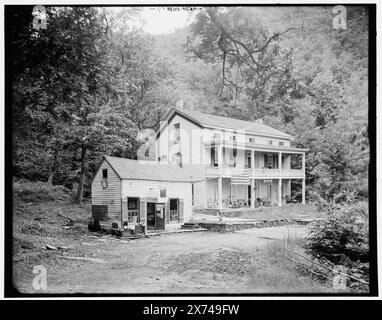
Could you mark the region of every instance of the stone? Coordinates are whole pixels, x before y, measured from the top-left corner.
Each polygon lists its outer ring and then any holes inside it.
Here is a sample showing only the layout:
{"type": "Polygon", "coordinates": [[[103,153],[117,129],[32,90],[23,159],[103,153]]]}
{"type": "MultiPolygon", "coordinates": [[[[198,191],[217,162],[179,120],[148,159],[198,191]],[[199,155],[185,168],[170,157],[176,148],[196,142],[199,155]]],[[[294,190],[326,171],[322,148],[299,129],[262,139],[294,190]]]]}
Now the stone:
{"type": "Polygon", "coordinates": [[[66,246],[59,246],[56,248],[63,250],[67,250],[72,249],[70,247],[66,246]]]}
{"type": "Polygon", "coordinates": [[[57,247],[56,247],[52,245],[47,244],[46,246],[45,244],[45,248],[48,250],[57,250],[57,247]]]}

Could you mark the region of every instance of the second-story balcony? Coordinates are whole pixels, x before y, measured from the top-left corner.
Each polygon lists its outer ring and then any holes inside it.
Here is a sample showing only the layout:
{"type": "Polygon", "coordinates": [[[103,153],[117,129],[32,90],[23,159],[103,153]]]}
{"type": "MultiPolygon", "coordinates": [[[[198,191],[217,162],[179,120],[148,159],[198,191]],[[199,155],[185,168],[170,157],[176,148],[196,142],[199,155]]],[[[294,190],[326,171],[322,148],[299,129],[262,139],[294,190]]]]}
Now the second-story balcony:
{"type": "Polygon", "coordinates": [[[212,167],[210,166],[205,168],[205,174],[207,178],[216,178],[220,176],[229,178],[233,176],[246,175],[256,179],[260,178],[264,179],[281,178],[304,178],[305,176],[304,170],[300,169],[267,169],[253,168],[255,169],[247,168],[242,168],[226,166],[218,166],[212,167]]]}

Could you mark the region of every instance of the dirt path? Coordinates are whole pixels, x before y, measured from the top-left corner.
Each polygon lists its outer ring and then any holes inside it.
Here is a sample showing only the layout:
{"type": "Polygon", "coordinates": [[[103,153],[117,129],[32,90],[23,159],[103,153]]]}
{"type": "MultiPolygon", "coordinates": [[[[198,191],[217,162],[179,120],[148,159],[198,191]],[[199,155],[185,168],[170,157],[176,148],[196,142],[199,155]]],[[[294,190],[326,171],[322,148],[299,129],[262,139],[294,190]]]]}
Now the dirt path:
{"type": "MultiPolygon", "coordinates": [[[[109,235],[100,237],[86,235],[71,242],[76,248],[64,253],[58,250],[49,252],[50,258],[44,261],[47,271],[47,289],[40,292],[51,293],[202,293],[227,293],[310,292],[327,292],[330,288],[300,275],[293,265],[283,255],[282,246],[288,227],[271,227],[273,228],[250,229],[227,233],[200,232],[175,234],[129,241],[118,239],[109,235]],[[63,259],[61,255],[102,259],[105,263],[76,260],[63,259]]],[[[15,283],[21,292],[35,292],[31,286],[33,276],[32,270],[15,273],[15,283]]],[[[302,226],[289,226],[289,238],[301,238],[308,229],[302,226]]]]}

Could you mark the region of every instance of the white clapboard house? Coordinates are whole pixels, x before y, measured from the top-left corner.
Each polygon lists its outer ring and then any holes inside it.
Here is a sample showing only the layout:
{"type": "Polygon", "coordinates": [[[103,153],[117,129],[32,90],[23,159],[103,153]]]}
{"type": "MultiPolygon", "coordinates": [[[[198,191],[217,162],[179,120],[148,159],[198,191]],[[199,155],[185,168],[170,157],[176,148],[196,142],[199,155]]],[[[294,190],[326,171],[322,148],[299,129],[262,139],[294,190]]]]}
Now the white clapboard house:
{"type": "Polygon", "coordinates": [[[260,121],[246,121],[212,115],[193,110],[171,108],[155,134],[155,150],[147,150],[146,157],[155,153],[155,160],[134,160],[105,156],[92,183],[92,217],[104,224],[117,223],[119,228],[127,225],[144,224],[148,229],[170,229],[190,220],[194,211],[213,210],[230,210],[243,207],[250,209],[263,205],[283,205],[287,198],[291,196],[291,181],[296,178],[301,184],[301,202],[305,203],[305,149],[291,147],[292,136],[264,124],[260,121]]]}

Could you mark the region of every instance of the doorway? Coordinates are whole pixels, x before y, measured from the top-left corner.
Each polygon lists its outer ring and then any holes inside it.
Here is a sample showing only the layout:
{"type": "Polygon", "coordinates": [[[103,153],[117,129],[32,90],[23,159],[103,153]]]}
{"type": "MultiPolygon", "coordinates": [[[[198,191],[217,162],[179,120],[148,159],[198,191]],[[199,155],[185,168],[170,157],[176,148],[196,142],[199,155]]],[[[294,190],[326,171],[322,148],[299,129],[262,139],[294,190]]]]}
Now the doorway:
{"type": "Polygon", "coordinates": [[[251,204],[251,193],[252,195],[251,189],[251,185],[248,185],[247,188],[247,193],[248,205],[250,208],[251,204]]]}
{"type": "Polygon", "coordinates": [[[163,203],[158,203],[148,202],[147,205],[147,229],[150,230],[165,230],[165,204],[163,203]]]}

